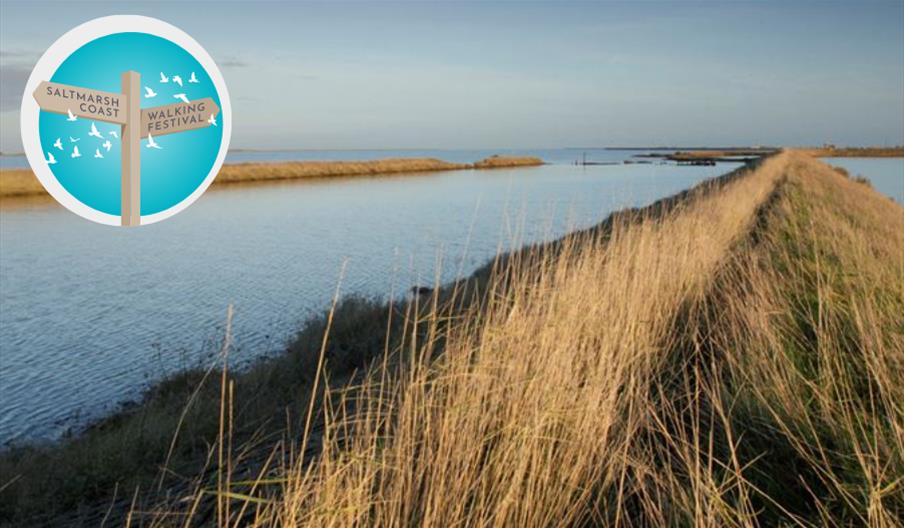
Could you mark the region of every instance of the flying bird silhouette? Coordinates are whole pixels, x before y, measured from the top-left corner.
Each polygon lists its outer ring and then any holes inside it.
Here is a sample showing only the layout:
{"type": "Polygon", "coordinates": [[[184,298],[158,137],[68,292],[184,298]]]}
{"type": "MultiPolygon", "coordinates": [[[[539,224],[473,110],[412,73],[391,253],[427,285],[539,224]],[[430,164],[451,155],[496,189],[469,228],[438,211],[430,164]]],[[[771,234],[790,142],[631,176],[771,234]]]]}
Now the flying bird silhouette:
{"type": "Polygon", "coordinates": [[[67,112],[68,116],[67,121],[75,121],[78,119],[77,118],[71,111],[71,109],[67,109],[67,112]]]}
{"type": "Polygon", "coordinates": [[[188,83],[199,83],[199,80],[196,78],[195,73],[196,72],[192,72],[190,77],[188,81],[188,83]]]}
{"type": "Polygon", "coordinates": [[[96,126],[94,122],[91,125],[91,131],[89,132],[89,136],[92,137],[96,137],[100,139],[104,139],[105,138],[101,135],[96,126]]]}
{"type": "Polygon", "coordinates": [[[52,152],[47,152],[48,156],[48,159],[46,160],[49,165],[56,164],[57,162],[52,152]]]}
{"type": "Polygon", "coordinates": [[[187,97],[185,93],[178,93],[180,94],[175,94],[173,97],[181,100],[186,103],[190,103],[190,101],[187,97]]]}
{"type": "Polygon", "coordinates": [[[75,146],[73,147],[73,151],[71,154],[71,158],[77,158],[81,157],[81,155],[77,146],[75,146]]]}
{"type": "Polygon", "coordinates": [[[217,122],[214,114],[211,114],[207,122],[213,126],[217,126],[217,122]]]}
{"type": "Polygon", "coordinates": [[[108,153],[111,149],[112,145],[110,141],[108,140],[106,140],[102,145],[106,150],[108,153]]]}
{"type": "Polygon", "coordinates": [[[178,75],[174,75],[172,78],[173,82],[179,85],[180,87],[183,86],[183,82],[181,77],[178,75]]]}
{"type": "Polygon", "coordinates": [[[101,153],[99,149],[96,149],[95,151],[94,158],[101,158],[101,160],[104,156],[101,153]]]}
{"type": "Polygon", "coordinates": [[[64,150],[62,145],[61,138],[57,138],[55,142],[54,141],[53,146],[60,150],[64,150]]]}
{"type": "Polygon", "coordinates": [[[80,141],[80,138],[75,138],[71,136],[69,136],[69,140],[72,144],[73,143],[80,141]]]}
{"type": "Polygon", "coordinates": [[[116,138],[120,137],[118,135],[118,132],[114,130],[110,131],[109,130],[109,134],[113,137],[116,138]]]}
{"type": "Polygon", "coordinates": [[[148,141],[147,148],[159,149],[163,148],[157,144],[154,140],[151,134],[149,132],[148,137],[148,141]]]}
{"type": "Polygon", "coordinates": [[[146,92],[144,96],[146,98],[150,98],[154,97],[158,94],[150,88],[146,86],[145,88],[146,92]]]}
{"type": "Polygon", "coordinates": [[[162,72],[160,72],[160,78],[159,82],[162,83],[167,83],[169,82],[169,78],[162,72]]]}

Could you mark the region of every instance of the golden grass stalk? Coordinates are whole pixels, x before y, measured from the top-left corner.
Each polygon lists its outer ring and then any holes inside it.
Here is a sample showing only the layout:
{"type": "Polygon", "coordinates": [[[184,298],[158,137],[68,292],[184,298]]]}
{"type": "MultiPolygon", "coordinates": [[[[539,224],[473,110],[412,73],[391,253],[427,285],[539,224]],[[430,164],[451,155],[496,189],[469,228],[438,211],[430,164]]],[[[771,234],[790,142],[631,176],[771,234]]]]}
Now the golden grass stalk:
{"type": "MultiPolygon", "coordinates": [[[[425,316],[429,331],[412,335],[392,373],[380,372],[341,397],[354,404],[328,407],[323,452],[315,465],[299,464],[291,471],[281,500],[259,523],[289,526],[418,526],[485,525],[542,526],[626,521],[638,499],[652,503],[638,477],[649,468],[636,466],[634,444],[645,423],[652,381],[665,360],[675,313],[685,301],[701,296],[730,249],[751,227],[755,212],[770,193],[786,161],[781,157],[767,161],[754,175],[731,182],[721,193],[700,197],[662,218],[616,225],[608,237],[596,234],[566,238],[561,254],[537,253],[512,262],[488,293],[488,305],[452,325],[441,325],[437,310],[425,316]],[[443,343],[441,356],[435,357],[439,343],[443,343]]],[[[717,505],[705,504],[700,515],[718,516],[717,505]]]]}
{"type": "MultiPolygon", "coordinates": [[[[208,460],[218,459],[215,470],[198,476],[188,497],[164,498],[153,524],[167,526],[215,522],[221,526],[852,526],[898,526],[904,515],[904,221],[904,210],[875,191],[800,153],[786,152],[767,159],[754,171],[641,214],[617,214],[611,224],[497,259],[493,272],[364,318],[351,317],[357,324],[386,329],[375,348],[384,348],[365,376],[344,377],[356,384],[329,391],[333,362],[344,356],[327,353],[331,330],[347,325],[335,303],[316,338],[315,367],[300,369],[314,379],[312,398],[300,398],[298,410],[285,409],[304,424],[299,444],[287,424],[284,439],[267,445],[256,477],[244,461],[260,440],[255,434],[234,458],[233,400],[241,407],[224,372],[219,388],[219,423],[208,460]]],[[[290,356],[273,367],[297,374],[293,360],[312,365],[311,358],[290,356]]]]}
{"type": "Polygon", "coordinates": [[[904,215],[899,207],[809,157],[787,152],[766,160],[758,170],[712,194],[698,193],[667,215],[617,223],[609,233],[594,232],[565,238],[559,252],[516,253],[489,284],[485,303],[450,323],[437,306],[409,325],[410,335],[391,363],[385,361],[362,385],[341,391],[326,403],[322,452],[314,462],[300,461],[290,470],[275,501],[257,510],[252,526],[513,526],[654,525],[749,526],[784,524],[897,526],[904,511],[904,409],[904,215]]]}

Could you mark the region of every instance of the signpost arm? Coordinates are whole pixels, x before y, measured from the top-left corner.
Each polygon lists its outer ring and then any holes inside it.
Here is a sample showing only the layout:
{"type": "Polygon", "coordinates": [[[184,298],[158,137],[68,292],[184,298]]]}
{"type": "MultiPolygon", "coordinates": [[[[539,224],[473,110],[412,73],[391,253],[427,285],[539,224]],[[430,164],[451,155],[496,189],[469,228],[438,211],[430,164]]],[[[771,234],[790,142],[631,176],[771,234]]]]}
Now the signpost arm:
{"type": "Polygon", "coordinates": [[[121,226],[137,226],[140,222],[140,163],[141,117],[140,104],[141,98],[140,73],[133,71],[127,71],[122,74],[121,80],[123,97],[125,105],[125,122],[121,130],[122,153],[121,160],[121,226]]]}

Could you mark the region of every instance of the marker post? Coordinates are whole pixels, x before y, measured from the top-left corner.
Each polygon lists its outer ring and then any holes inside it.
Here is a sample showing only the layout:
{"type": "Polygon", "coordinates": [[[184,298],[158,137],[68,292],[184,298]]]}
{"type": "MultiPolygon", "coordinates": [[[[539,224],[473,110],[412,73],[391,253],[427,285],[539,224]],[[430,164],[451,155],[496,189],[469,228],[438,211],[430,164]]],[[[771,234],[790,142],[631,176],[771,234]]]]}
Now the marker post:
{"type": "Polygon", "coordinates": [[[140,129],[140,74],[133,71],[127,71],[122,74],[122,91],[125,101],[125,108],[126,122],[121,127],[122,154],[121,159],[121,226],[137,226],[140,222],[140,129]]]}

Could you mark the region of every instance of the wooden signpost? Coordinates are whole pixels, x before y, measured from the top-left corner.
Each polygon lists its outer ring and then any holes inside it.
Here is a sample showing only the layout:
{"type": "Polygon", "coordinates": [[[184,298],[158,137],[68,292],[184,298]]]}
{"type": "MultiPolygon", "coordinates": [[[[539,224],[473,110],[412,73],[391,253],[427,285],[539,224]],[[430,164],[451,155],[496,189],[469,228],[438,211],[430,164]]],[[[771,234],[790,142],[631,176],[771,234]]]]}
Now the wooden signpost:
{"type": "Polygon", "coordinates": [[[203,128],[211,125],[211,116],[216,116],[220,109],[212,98],[207,98],[144,109],[140,108],[141,94],[140,73],[128,71],[121,76],[122,93],[104,92],[87,88],[44,81],[40,83],[33,95],[42,110],[121,125],[122,158],[121,163],[121,226],[137,226],[140,222],[140,156],[141,138],[169,134],[203,128]]]}

